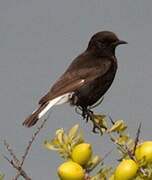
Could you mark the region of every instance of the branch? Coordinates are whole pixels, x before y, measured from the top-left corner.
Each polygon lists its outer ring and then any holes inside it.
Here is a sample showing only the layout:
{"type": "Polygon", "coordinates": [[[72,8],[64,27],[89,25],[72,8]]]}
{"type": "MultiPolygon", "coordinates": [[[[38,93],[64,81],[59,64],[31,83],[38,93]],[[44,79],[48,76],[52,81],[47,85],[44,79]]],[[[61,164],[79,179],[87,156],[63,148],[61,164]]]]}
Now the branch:
{"type": "MultiPolygon", "coordinates": [[[[19,175],[20,175],[26,180],[31,180],[31,179],[22,168],[16,165],[13,160],[9,160],[9,158],[5,156],[3,156],[5,160],[6,159],[13,167],[14,168],[18,171],[19,171],[19,175]]],[[[16,177],[11,180],[18,180],[16,179],[20,176],[16,176],[16,177]]]]}
{"type": "Polygon", "coordinates": [[[29,142],[27,147],[26,147],[24,155],[22,156],[21,167],[23,165],[26,158],[30,150],[32,145],[40,131],[44,126],[48,118],[44,119],[44,120],[40,126],[41,127],[37,127],[37,130],[33,135],[30,141],[29,142]]]}
{"type": "Polygon", "coordinates": [[[47,117],[42,123],[38,128],[37,126],[37,129],[32,136],[32,137],[28,143],[27,148],[26,146],[25,151],[22,157],[21,161],[19,160],[15,154],[10,146],[6,141],[5,139],[4,141],[4,145],[12,158],[12,160],[10,160],[7,156],[3,156],[5,160],[6,160],[11,164],[13,168],[15,168],[18,172],[14,178],[11,180],[16,180],[21,176],[26,180],[31,180],[31,179],[23,169],[22,167],[27,157],[27,155],[28,155],[32,145],[36,138],[39,133],[44,126],[49,117],[47,117]]]}
{"type": "Polygon", "coordinates": [[[20,165],[20,161],[18,159],[10,146],[6,141],[5,139],[4,141],[4,145],[10,154],[11,157],[12,155],[13,160],[16,164],[20,165]]]}
{"type": "Polygon", "coordinates": [[[141,130],[141,121],[137,130],[136,136],[135,143],[133,151],[133,156],[135,154],[136,148],[138,144],[139,140],[139,138],[141,130]]]}

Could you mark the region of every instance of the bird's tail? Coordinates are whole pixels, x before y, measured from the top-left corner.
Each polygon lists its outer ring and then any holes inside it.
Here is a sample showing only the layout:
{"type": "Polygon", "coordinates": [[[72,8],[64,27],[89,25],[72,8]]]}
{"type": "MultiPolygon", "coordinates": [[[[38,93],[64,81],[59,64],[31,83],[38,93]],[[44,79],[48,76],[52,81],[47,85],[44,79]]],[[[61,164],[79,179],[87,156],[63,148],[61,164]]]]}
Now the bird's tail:
{"type": "Polygon", "coordinates": [[[49,101],[42,105],[39,105],[41,106],[37,108],[39,109],[37,109],[26,119],[25,120],[23,123],[23,125],[29,128],[30,127],[31,127],[36,124],[38,120],[42,118],[48,111],[50,109],[55,105],[64,103],[68,101],[69,99],[70,96],[71,98],[71,93],[67,93],[63,95],[55,98],[49,101]]]}
{"type": "Polygon", "coordinates": [[[30,127],[31,127],[37,123],[37,122],[40,118],[39,119],[39,114],[48,106],[48,102],[47,104],[45,104],[41,106],[37,109],[28,117],[27,117],[23,123],[23,125],[29,128],[30,127]]]}

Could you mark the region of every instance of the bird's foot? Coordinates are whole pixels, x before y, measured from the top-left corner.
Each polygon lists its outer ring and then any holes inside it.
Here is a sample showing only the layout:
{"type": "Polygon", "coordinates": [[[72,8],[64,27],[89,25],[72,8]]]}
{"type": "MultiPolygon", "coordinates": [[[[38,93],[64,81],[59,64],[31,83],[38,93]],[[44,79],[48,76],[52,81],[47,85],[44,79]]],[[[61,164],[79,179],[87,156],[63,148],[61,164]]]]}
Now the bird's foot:
{"type": "Polygon", "coordinates": [[[93,111],[89,110],[91,109],[86,108],[82,108],[82,116],[85,121],[86,119],[86,123],[87,122],[91,119],[93,115],[93,111]]]}
{"type": "Polygon", "coordinates": [[[105,118],[107,116],[103,115],[95,114],[93,111],[88,108],[84,107],[86,108],[82,107],[77,107],[76,110],[76,112],[82,116],[85,121],[86,119],[86,122],[91,121],[93,124],[92,132],[95,133],[100,133],[101,135],[107,130],[105,118]]]}
{"type": "Polygon", "coordinates": [[[105,115],[100,115],[94,114],[94,112],[88,108],[84,108],[84,110],[82,107],[82,115],[83,119],[85,119],[87,123],[90,119],[91,122],[92,120],[93,126],[92,132],[94,133],[98,133],[103,134],[103,130],[104,131],[107,129],[105,125],[104,124],[105,120],[104,122],[105,115]]]}

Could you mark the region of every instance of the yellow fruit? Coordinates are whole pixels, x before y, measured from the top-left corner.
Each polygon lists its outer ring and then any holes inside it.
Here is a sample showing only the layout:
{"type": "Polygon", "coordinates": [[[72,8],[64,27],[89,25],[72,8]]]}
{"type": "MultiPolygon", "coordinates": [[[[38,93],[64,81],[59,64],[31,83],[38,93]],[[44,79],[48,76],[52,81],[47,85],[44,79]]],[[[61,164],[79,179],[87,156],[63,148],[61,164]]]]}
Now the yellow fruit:
{"type": "Polygon", "coordinates": [[[73,158],[71,159],[81,165],[84,165],[88,162],[92,155],[92,148],[90,144],[84,143],[82,143],[78,145],[73,149],[71,157],[73,158]]]}
{"type": "Polygon", "coordinates": [[[132,180],[136,175],[138,168],[138,166],[136,162],[131,159],[126,159],[126,160],[124,159],[117,167],[115,171],[114,178],[114,180],[132,180]]]}
{"type": "Polygon", "coordinates": [[[144,159],[146,163],[151,163],[152,161],[152,141],[146,141],[144,142],[138,146],[135,152],[135,156],[137,160],[141,160],[144,159]]]}
{"type": "Polygon", "coordinates": [[[85,178],[85,173],[82,167],[78,164],[72,161],[68,161],[64,163],[59,166],[58,170],[58,174],[61,180],[84,180],[85,178]]]}

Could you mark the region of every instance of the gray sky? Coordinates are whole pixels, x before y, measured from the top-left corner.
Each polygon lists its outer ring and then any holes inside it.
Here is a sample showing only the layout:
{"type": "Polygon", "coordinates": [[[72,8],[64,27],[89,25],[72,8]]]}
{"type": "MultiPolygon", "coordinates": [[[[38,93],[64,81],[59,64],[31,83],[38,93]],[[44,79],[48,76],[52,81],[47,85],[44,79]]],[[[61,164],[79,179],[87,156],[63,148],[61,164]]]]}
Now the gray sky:
{"type": "MultiPolygon", "coordinates": [[[[128,45],[117,48],[117,54],[119,69],[114,82],[111,88],[107,93],[103,104],[96,108],[96,112],[102,112],[110,115],[115,119],[124,119],[129,126],[130,134],[134,136],[139,122],[142,121],[142,131],[141,135],[143,139],[151,139],[151,131],[152,123],[151,118],[152,100],[151,96],[152,88],[151,80],[152,74],[152,34],[152,25],[151,21],[152,17],[152,1],[142,0],[79,0],[75,1],[67,0],[0,0],[0,81],[1,85],[0,96],[0,109],[1,119],[0,134],[1,140],[5,139],[14,147],[16,154],[21,155],[34,129],[27,129],[22,126],[22,122],[28,114],[30,114],[35,107],[40,97],[46,93],[55,80],[59,77],[73,59],[86,48],[88,42],[91,36],[98,31],[105,30],[109,30],[113,31],[122,39],[128,41],[128,45]]],[[[42,145],[44,139],[48,137],[53,137],[56,129],[62,127],[67,129],[79,122],[85,133],[86,140],[94,145],[94,151],[98,154],[103,155],[114,147],[110,143],[107,137],[100,137],[91,133],[91,124],[85,124],[78,115],[74,112],[74,108],[66,105],[54,108],[46,127],[40,134],[38,139],[33,145],[32,150],[24,166],[27,172],[34,180],[49,179],[57,180],[56,168],[62,161],[56,153],[45,150],[42,145]]],[[[0,158],[0,170],[6,174],[6,179],[11,179],[15,172],[6,161],[0,158]]],[[[116,164],[116,154],[114,151],[105,162],[116,164]]],[[[1,152],[5,151],[1,143],[1,152]]]]}

